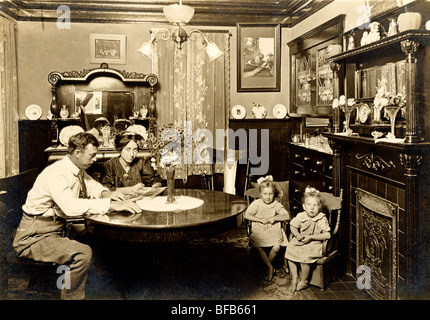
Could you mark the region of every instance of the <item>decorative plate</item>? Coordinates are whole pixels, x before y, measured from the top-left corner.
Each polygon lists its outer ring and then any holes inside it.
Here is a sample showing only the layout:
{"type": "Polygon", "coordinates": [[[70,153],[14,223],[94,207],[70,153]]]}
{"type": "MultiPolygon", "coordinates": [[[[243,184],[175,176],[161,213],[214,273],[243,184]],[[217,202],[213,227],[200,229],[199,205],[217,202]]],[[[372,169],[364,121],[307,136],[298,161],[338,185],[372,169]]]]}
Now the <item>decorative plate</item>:
{"type": "Polygon", "coordinates": [[[62,144],[67,147],[68,146],[68,142],[71,136],[84,131],[82,127],[75,125],[69,125],[71,126],[67,126],[62,129],[59,135],[59,139],[61,143],[62,144]]]}
{"type": "Polygon", "coordinates": [[[241,119],[245,118],[246,114],[246,108],[241,105],[236,105],[232,108],[231,113],[233,117],[233,118],[237,119],[241,119]]]}
{"type": "Polygon", "coordinates": [[[254,104],[254,106],[252,109],[252,115],[257,119],[264,119],[267,115],[267,111],[265,107],[263,105],[259,104],[254,104]]]}
{"type": "Polygon", "coordinates": [[[359,109],[359,117],[360,123],[365,123],[368,119],[370,112],[370,107],[365,103],[363,103],[359,109]]]}
{"type": "Polygon", "coordinates": [[[282,119],[286,117],[287,113],[287,111],[286,107],[282,104],[278,104],[274,106],[272,111],[274,116],[278,119],[282,119]]]}
{"type": "Polygon", "coordinates": [[[35,104],[31,104],[26,108],[25,113],[26,117],[30,120],[38,120],[42,115],[42,111],[41,107],[35,104]]]}

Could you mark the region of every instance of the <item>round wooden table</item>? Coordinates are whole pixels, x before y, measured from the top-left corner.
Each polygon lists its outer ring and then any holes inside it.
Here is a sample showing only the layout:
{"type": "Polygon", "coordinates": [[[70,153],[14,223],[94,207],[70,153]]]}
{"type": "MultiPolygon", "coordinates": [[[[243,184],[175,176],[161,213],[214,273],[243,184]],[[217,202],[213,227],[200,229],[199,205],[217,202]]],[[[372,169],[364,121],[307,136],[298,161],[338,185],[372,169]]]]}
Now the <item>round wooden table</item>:
{"type": "Polygon", "coordinates": [[[168,205],[162,205],[156,210],[145,210],[141,213],[135,214],[124,212],[115,212],[104,215],[92,215],[85,218],[86,229],[94,235],[116,240],[134,242],[172,242],[185,241],[224,232],[237,227],[242,223],[242,214],[246,209],[248,204],[246,200],[238,196],[218,191],[213,191],[189,189],[175,189],[175,197],[190,197],[200,203],[197,207],[190,209],[168,211],[168,205]]]}

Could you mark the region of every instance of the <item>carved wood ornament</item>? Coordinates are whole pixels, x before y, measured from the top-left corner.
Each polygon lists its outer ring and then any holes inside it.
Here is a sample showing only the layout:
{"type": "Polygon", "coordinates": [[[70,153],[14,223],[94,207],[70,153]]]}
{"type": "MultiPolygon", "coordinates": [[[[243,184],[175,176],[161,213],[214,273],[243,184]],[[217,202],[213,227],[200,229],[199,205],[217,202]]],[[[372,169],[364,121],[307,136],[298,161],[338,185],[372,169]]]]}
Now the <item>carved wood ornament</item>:
{"type": "Polygon", "coordinates": [[[363,163],[362,164],[368,168],[376,171],[383,170],[387,167],[388,168],[394,168],[396,167],[394,163],[391,160],[387,162],[387,161],[378,156],[374,156],[374,154],[368,154],[360,156],[358,153],[355,155],[356,159],[360,160],[364,159],[363,163]]]}

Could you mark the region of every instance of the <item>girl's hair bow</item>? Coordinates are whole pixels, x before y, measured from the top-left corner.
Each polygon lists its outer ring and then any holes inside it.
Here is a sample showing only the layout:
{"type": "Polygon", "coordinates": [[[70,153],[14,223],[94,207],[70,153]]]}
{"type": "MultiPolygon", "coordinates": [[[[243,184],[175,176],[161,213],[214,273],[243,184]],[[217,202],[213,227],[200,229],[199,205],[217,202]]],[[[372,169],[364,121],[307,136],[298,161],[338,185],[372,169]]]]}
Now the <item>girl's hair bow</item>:
{"type": "Polygon", "coordinates": [[[262,182],[266,180],[273,181],[273,179],[272,175],[269,175],[265,177],[259,177],[261,178],[257,179],[257,183],[260,185],[262,182]]]}
{"type": "Polygon", "coordinates": [[[305,193],[319,193],[319,191],[313,187],[308,186],[308,187],[305,188],[305,193]]]}

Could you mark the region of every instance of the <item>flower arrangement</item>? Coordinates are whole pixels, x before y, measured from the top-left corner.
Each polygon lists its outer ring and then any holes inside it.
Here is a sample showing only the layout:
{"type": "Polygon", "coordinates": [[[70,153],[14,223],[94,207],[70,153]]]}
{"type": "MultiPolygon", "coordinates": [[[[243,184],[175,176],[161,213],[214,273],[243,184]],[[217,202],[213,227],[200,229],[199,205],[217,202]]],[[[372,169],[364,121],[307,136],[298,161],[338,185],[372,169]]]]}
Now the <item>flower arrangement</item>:
{"type": "Polygon", "coordinates": [[[350,121],[350,117],[351,113],[354,109],[356,106],[356,100],[353,98],[349,98],[347,99],[345,95],[341,95],[338,99],[334,99],[332,106],[334,108],[340,108],[345,114],[345,126],[344,130],[347,135],[351,135],[352,131],[349,127],[350,121]]]}
{"type": "Polygon", "coordinates": [[[392,107],[401,108],[406,105],[406,97],[401,93],[396,94],[398,95],[393,95],[389,92],[386,91],[386,85],[387,79],[378,80],[377,92],[373,101],[374,105],[374,121],[381,121],[381,112],[383,108],[392,107]]]}
{"type": "Polygon", "coordinates": [[[149,149],[151,153],[151,166],[156,170],[163,168],[173,167],[182,163],[182,158],[184,142],[184,129],[174,124],[170,123],[161,127],[158,135],[150,132],[148,136],[147,143],[149,149]]]}
{"type": "Polygon", "coordinates": [[[342,110],[342,111],[346,112],[345,110],[351,109],[352,111],[356,104],[356,102],[354,98],[349,98],[347,99],[345,95],[341,95],[339,98],[339,106],[342,110]]]}
{"type": "Polygon", "coordinates": [[[151,166],[159,172],[160,176],[165,177],[167,181],[167,196],[166,203],[169,204],[175,203],[174,186],[175,188],[175,167],[182,164],[182,160],[184,141],[184,129],[175,124],[170,123],[162,126],[157,133],[150,132],[146,142],[151,153],[151,166]]]}

